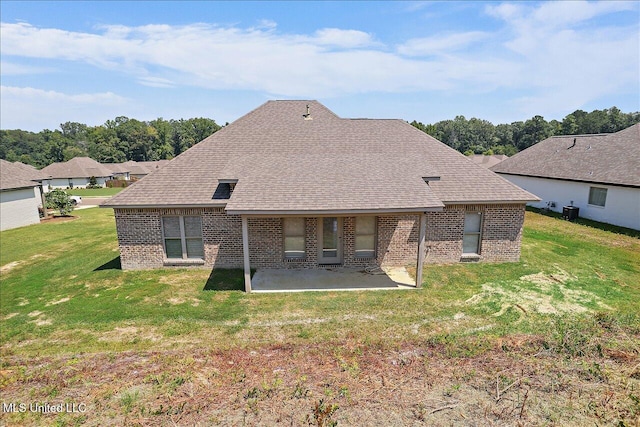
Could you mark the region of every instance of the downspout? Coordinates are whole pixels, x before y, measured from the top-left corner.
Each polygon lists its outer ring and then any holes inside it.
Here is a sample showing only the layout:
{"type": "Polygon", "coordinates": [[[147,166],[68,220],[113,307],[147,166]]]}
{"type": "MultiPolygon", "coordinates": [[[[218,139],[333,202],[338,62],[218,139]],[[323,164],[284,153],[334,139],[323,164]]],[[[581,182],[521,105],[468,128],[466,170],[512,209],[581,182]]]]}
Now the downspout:
{"type": "Polygon", "coordinates": [[[425,251],[426,225],[426,213],[421,213],[419,220],[419,235],[417,256],[416,277],[416,288],[420,288],[422,284],[422,279],[423,275],[422,273],[424,261],[425,251]]]}
{"type": "Polygon", "coordinates": [[[243,253],[244,265],[244,271],[245,293],[251,293],[251,276],[250,263],[249,250],[248,227],[248,221],[246,216],[241,216],[242,228],[243,253]]]}

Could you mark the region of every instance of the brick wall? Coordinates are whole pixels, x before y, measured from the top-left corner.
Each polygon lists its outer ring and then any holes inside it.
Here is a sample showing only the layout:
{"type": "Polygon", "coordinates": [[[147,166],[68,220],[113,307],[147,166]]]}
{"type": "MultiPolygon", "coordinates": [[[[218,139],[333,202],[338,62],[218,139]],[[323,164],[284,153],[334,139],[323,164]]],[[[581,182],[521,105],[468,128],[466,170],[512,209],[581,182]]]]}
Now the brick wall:
{"type": "Polygon", "coordinates": [[[242,268],[243,264],[243,256],[242,233],[241,217],[237,215],[227,215],[222,208],[207,208],[201,210],[203,234],[203,241],[205,252],[205,266],[224,268],[242,268]]]}
{"type": "MultiPolygon", "coordinates": [[[[123,269],[158,268],[164,266],[164,253],[161,228],[161,216],[166,215],[198,215],[202,216],[204,250],[205,254],[204,265],[208,268],[243,268],[243,256],[241,218],[235,215],[227,215],[222,208],[188,209],[114,209],[123,269]]],[[[450,205],[441,212],[427,213],[426,263],[460,262],[462,255],[462,238],[465,211],[483,211],[482,238],[479,261],[515,261],[519,259],[525,205],[450,205]]],[[[384,266],[402,266],[416,262],[418,239],[419,215],[380,215],[377,220],[377,248],[376,259],[358,258],[354,256],[355,243],[354,239],[355,217],[343,217],[343,266],[362,267],[376,264],[384,266]]],[[[306,256],[303,260],[284,260],[283,218],[248,218],[251,267],[257,268],[317,268],[317,238],[318,226],[316,218],[305,218],[306,256]]]]}
{"type": "Polygon", "coordinates": [[[492,262],[519,261],[525,205],[503,204],[505,205],[449,205],[441,212],[431,212],[427,214],[427,248],[426,263],[437,263],[458,262],[462,260],[462,236],[464,228],[465,212],[482,212],[483,216],[479,260],[492,262]]]}
{"type": "Polygon", "coordinates": [[[402,266],[416,262],[419,232],[418,228],[419,224],[419,215],[386,215],[378,217],[377,226],[377,260],[380,266],[402,266]]]}
{"type": "Polygon", "coordinates": [[[164,251],[163,247],[159,212],[157,210],[137,209],[114,209],[122,269],[126,270],[150,268],[158,268],[163,266],[164,251]]]}

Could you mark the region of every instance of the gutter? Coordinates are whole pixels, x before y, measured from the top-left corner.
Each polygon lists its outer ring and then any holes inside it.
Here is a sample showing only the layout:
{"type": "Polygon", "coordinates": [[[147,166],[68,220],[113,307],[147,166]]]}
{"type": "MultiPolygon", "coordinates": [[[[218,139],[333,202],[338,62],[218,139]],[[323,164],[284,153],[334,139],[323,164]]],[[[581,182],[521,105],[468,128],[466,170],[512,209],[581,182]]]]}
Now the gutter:
{"type": "Polygon", "coordinates": [[[551,177],[531,175],[527,174],[522,174],[502,172],[493,172],[500,175],[507,175],[529,177],[541,179],[546,179],[560,181],[564,181],[584,183],[591,184],[604,185],[620,187],[631,188],[640,188],[640,185],[628,184],[615,183],[598,181],[593,181],[576,179],[564,178],[551,177]]]}
{"type": "Polygon", "coordinates": [[[204,204],[168,205],[149,204],[131,205],[125,205],[109,204],[109,201],[97,206],[103,208],[132,209],[147,209],[154,208],[161,209],[184,208],[224,208],[227,204],[204,204]]]}

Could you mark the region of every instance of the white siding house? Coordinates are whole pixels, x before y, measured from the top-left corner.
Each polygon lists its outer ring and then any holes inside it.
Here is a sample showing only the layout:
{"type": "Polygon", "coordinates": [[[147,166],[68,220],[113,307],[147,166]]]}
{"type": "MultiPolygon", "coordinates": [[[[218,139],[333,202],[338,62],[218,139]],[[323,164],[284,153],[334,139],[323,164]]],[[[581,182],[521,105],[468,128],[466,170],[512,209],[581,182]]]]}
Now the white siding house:
{"type": "Polygon", "coordinates": [[[42,169],[41,172],[44,177],[43,186],[46,191],[59,188],[61,189],[72,188],[85,188],[90,182],[91,177],[95,177],[97,186],[105,187],[105,182],[113,176],[113,172],[108,168],[94,160],[88,157],[76,157],[66,162],[58,163],[54,163],[42,169]]]}
{"type": "Polygon", "coordinates": [[[578,207],[580,217],[633,229],[640,230],[640,189],[602,184],[575,182],[534,177],[500,174],[500,175],[522,188],[542,198],[540,202],[530,202],[528,205],[539,208],[548,208],[556,212],[562,212],[563,207],[571,205],[578,207]],[[594,199],[594,192],[605,193],[604,198],[594,199]],[[603,190],[590,190],[594,188],[603,190]]]}
{"type": "Polygon", "coordinates": [[[31,171],[26,167],[3,160],[0,160],[0,231],[38,223],[40,222],[38,207],[42,205],[42,201],[40,193],[40,184],[35,180],[39,180],[38,171],[34,169],[31,171]]]}
{"type": "Polygon", "coordinates": [[[538,202],[530,202],[529,205],[540,208],[548,208],[556,212],[562,212],[564,206],[572,205],[579,208],[579,217],[633,229],[640,230],[640,123],[621,131],[609,134],[558,136],[549,138],[507,159],[490,169],[524,189],[539,196],[542,200],[538,202]]]}
{"type": "MultiPolygon", "coordinates": [[[[45,191],[47,192],[54,189],[81,188],[86,188],[86,186],[90,184],[90,177],[74,177],[70,178],[48,178],[43,180],[42,184],[45,191]]],[[[96,177],[96,184],[101,187],[105,187],[107,185],[105,183],[111,178],[107,177],[96,177]]]]}

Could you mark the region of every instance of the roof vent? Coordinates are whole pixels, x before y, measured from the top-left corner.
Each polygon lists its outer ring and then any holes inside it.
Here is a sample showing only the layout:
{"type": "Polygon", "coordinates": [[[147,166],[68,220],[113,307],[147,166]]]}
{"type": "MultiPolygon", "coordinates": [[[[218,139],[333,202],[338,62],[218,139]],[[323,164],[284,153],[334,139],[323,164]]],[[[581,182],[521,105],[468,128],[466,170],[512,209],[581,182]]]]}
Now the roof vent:
{"type": "Polygon", "coordinates": [[[425,182],[428,183],[431,181],[440,181],[441,176],[425,176],[427,177],[422,177],[425,182]]]}
{"type": "Polygon", "coordinates": [[[304,120],[312,120],[312,118],[310,112],[310,107],[308,103],[306,106],[306,114],[303,114],[304,120]]]}

